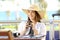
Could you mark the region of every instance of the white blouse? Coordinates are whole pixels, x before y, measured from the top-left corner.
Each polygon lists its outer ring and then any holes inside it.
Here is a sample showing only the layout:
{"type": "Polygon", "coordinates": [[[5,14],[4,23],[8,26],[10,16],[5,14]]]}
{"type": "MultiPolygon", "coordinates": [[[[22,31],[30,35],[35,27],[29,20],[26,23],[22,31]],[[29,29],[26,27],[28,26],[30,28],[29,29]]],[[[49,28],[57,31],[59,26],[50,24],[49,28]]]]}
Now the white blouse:
{"type": "MultiPolygon", "coordinates": [[[[35,26],[35,29],[38,30],[38,34],[41,35],[46,35],[46,27],[44,23],[37,22],[35,26]]],[[[26,28],[24,27],[26,24],[26,20],[25,22],[21,22],[18,26],[18,30],[20,33],[26,28]]],[[[27,30],[26,35],[28,32],[27,30]]]]}

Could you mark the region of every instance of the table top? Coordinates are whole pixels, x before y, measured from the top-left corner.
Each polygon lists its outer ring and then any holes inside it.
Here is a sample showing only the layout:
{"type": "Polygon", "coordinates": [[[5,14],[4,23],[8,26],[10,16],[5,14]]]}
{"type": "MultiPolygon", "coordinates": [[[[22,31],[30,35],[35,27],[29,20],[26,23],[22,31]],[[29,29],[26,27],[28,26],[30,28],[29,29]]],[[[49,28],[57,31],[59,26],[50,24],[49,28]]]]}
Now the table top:
{"type": "MultiPolygon", "coordinates": [[[[40,40],[42,39],[32,38],[22,38],[16,37],[15,39],[15,37],[12,39],[17,40],[40,40]]],[[[5,40],[9,40],[7,38],[3,38],[5,40]]],[[[1,38],[0,40],[2,40],[1,38]]]]}
{"type": "Polygon", "coordinates": [[[28,37],[14,37],[14,40],[41,40],[41,38],[37,38],[33,37],[32,38],[27,36],[28,37]]]}
{"type": "MultiPolygon", "coordinates": [[[[20,36],[18,37],[13,37],[14,40],[41,40],[41,37],[37,36],[38,37],[34,36],[32,38],[29,36],[20,36]]],[[[4,36],[6,37],[2,36],[2,38],[0,35],[0,40],[1,40],[1,38],[5,40],[8,40],[8,36],[4,36]]]]}
{"type": "MultiPolygon", "coordinates": [[[[37,38],[31,37],[33,38],[28,38],[24,37],[26,38],[18,37],[13,37],[14,40],[41,40],[41,38],[37,38]]],[[[0,40],[4,39],[4,40],[8,40],[8,39],[7,35],[6,37],[0,37],[0,40]],[[1,38],[2,38],[3,39],[1,39],[1,38]]]]}

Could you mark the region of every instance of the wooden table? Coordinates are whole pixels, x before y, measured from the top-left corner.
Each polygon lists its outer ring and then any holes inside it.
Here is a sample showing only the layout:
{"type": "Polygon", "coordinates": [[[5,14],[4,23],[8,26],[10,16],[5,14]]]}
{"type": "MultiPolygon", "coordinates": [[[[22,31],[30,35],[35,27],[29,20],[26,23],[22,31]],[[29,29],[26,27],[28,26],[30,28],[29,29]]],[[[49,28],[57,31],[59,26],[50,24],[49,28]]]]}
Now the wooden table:
{"type": "MultiPolygon", "coordinates": [[[[40,39],[24,39],[16,38],[13,40],[42,40],[40,39]]],[[[9,39],[5,39],[3,40],[7,40],[9,39]]],[[[2,40],[1,38],[0,40],[2,40]]]]}
{"type": "Polygon", "coordinates": [[[42,40],[40,39],[23,39],[17,38],[19,39],[13,39],[16,40],[42,40]]]}
{"type": "Polygon", "coordinates": [[[14,40],[42,40],[40,39],[35,39],[37,38],[33,39],[35,38],[26,38],[28,39],[24,38],[26,39],[22,38],[14,38],[14,40]]]}
{"type": "MultiPolygon", "coordinates": [[[[32,38],[26,38],[28,39],[24,38],[26,39],[22,38],[17,38],[19,37],[13,39],[16,40],[40,40],[42,39],[37,39],[35,38],[36,39],[32,38]]],[[[4,40],[9,40],[5,38],[4,40]]],[[[2,40],[1,38],[0,40],[2,40]]]]}

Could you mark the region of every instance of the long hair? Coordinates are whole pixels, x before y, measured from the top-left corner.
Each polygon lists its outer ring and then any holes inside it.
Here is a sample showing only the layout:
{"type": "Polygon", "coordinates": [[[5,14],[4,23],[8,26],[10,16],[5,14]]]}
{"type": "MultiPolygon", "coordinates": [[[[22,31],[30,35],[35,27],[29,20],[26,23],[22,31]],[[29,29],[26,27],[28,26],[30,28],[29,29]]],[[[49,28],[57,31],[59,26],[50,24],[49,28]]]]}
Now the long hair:
{"type": "Polygon", "coordinates": [[[40,15],[37,11],[33,11],[35,12],[35,18],[36,22],[42,22],[40,20],[42,19],[40,15]]]}
{"type": "MultiPolygon", "coordinates": [[[[33,11],[35,12],[35,21],[38,22],[42,22],[40,20],[42,19],[40,15],[37,11],[33,11]]],[[[29,26],[32,22],[28,16],[28,20],[27,23],[29,26]]]]}

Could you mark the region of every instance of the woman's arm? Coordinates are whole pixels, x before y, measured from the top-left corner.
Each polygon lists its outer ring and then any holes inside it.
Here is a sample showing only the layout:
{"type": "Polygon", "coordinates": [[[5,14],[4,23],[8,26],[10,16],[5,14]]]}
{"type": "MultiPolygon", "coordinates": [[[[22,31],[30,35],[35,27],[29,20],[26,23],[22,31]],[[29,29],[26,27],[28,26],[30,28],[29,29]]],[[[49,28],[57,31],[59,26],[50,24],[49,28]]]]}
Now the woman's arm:
{"type": "Polygon", "coordinates": [[[46,25],[43,23],[42,22],[40,29],[40,34],[42,35],[41,40],[45,40],[46,38],[46,25]]]}
{"type": "Polygon", "coordinates": [[[41,25],[40,32],[41,30],[41,35],[46,35],[46,26],[43,22],[41,25]]]}
{"type": "Polygon", "coordinates": [[[33,27],[34,35],[38,35],[38,30],[35,29],[35,27],[33,27]]]}
{"type": "Polygon", "coordinates": [[[22,37],[24,35],[26,34],[26,29],[25,28],[22,32],[22,29],[20,33],[22,37]]]}
{"type": "Polygon", "coordinates": [[[23,31],[21,31],[21,36],[25,35],[27,32],[29,27],[27,26],[25,26],[23,31]]]}
{"type": "Polygon", "coordinates": [[[25,29],[26,25],[26,22],[22,22],[20,23],[19,23],[18,27],[18,31],[19,31],[21,36],[24,35],[25,35],[26,31],[26,27],[25,29]]]}

